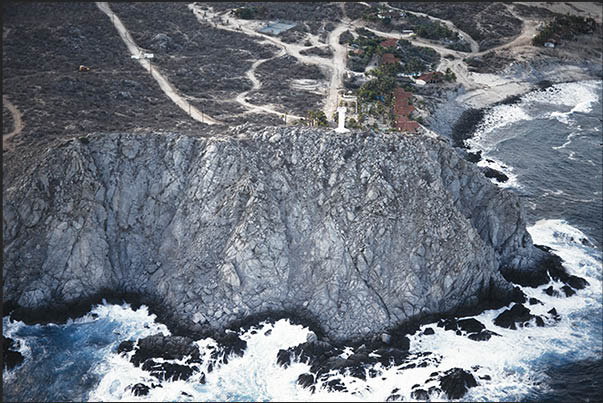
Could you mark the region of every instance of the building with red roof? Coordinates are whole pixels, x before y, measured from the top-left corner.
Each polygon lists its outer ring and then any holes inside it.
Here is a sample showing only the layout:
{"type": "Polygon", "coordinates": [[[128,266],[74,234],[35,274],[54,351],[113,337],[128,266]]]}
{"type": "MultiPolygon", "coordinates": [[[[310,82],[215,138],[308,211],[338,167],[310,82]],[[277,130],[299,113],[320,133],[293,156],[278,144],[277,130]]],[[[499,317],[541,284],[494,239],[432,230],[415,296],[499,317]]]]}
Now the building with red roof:
{"type": "Polygon", "coordinates": [[[405,91],[401,86],[394,89],[394,114],[396,118],[396,126],[398,130],[406,132],[415,132],[420,126],[417,122],[409,119],[410,116],[415,109],[415,107],[408,102],[412,96],[412,93],[405,91]]]}
{"type": "Polygon", "coordinates": [[[388,39],[380,43],[381,46],[385,48],[389,48],[396,47],[397,43],[397,40],[394,38],[388,38],[388,39]]]}
{"type": "Polygon", "coordinates": [[[408,132],[416,132],[416,131],[420,126],[418,122],[409,120],[405,118],[402,118],[397,121],[397,127],[399,131],[408,132]]]}
{"type": "Polygon", "coordinates": [[[399,63],[399,59],[395,57],[392,53],[386,53],[382,55],[381,60],[381,64],[397,64],[399,63]]]}
{"type": "Polygon", "coordinates": [[[437,72],[433,72],[425,73],[419,76],[419,79],[424,81],[426,83],[438,83],[442,81],[444,77],[443,73],[436,71],[437,72]]]}

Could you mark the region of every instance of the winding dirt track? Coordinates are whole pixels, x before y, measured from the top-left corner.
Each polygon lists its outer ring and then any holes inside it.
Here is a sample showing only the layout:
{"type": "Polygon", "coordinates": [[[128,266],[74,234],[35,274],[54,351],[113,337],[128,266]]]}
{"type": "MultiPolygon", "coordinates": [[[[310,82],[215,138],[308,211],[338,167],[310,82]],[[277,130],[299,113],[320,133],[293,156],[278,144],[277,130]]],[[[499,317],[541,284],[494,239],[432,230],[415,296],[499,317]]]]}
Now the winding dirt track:
{"type": "MultiPolygon", "coordinates": [[[[520,47],[532,44],[530,40],[536,31],[536,22],[515,15],[511,7],[507,6],[512,14],[523,22],[522,32],[510,42],[486,51],[479,52],[479,45],[470,35],[455,26],[451,21],[442,19],[423,13],[404,10],[381,2],[389,8],[428,18],[441,23],[457,33],[470,44],[471,52],[456,51],[430,41],[415,37],[406,38],[400,33],[389,33],[366,27],[366,23],[360,19],[351,21],[344,12],[344,18],[327,37],[327,43],[333,52],[332,58],[325,58],[313,55],[304,55],[300,52],[308,47],[294,43],[284,43],[279,38],[258,32],[259,22],[239,19],[226,12],[214,12],[213,8],[202,10],[197,3],[187,5],[199,22],[204,25],[209,24],[219,29],[229,30],[260,38],[279,47],[281,52],[272,57],[255,61],[245,75],[253,84],[252,89],[240,93],[232,99],[247,109],[241,115],[249,113],[266,113],[283,116],[284,112],[276,110],[273,104],[257,105],[249,103],[246,99],[249,92],[260,89],[262,84],[255,75],[256,69],[263,63],[286,54],[293,56],[302,63],[316,65],[326,69],[330,73],[323,110],[329,120],[334,118],[338,104],[338,91],[343,88],[343,77],[346,70],[346,62],[347,50],[345,45],[339,44],[339,37],[348,28],[352,33],[354,28],[363,27],[382,37],[400,39],[407,39],[414,45],[428,47],[439,53],[443,57],[437,69],[442,71],[449,67],[456,75],[457,80],[468,91],[483,89],[488,85],[476,82],[463,59],[469,56],[480,56],[495,50],[520,47]],[[454,56],[454,60],[445,59],[445,56],[454,56]]],[[[156,68],[146,59],[139,59],[139,63],[147,70],[152,72],[153,76],[167,96],[182,109],[198,121],[210,124],[221,123],[191,106],[156,68]]],[[[112,20],[121,37],[132,55],[140,55],[142,50],[133,40],[121,21],[111,10],[106,2],[96,2],[97,6],[112,20]]],[[[316,36],[310,36],[313,46],[321,45],[316,36]]],[[[289,118],[298,119],[303,117],[288,114],[289,118]]]]}
{"type": "MultiPolygon", "coordinates": [[[[221,122],[203,113],[183,98],[173,86],[148,59],[141,58],[137,60],[144,68],[150,72],[152,77],[156,80],[163,92],[179,107],[187,114],[197,121],[211,125],[216,124],[220,124],[221,122]]],[[[97,7],[111,19],[120,36],[126,45],[131,54],[139,56],[145,51],[136,44],[118,16],[114,14],[106,2],[96,2],[97,7]]]]}
{"type": "Polygon", "coordinates": [[[451,21],[442,19],[423,13],[405,10],[400,9],[392,6],[385,2],[386,3],[381,3],[393,10],[397,10],[406,12],[406,13],[429,18],[432,20],[439,22],[445,25],[449,29],[455,32],[461,36],[464,40],[470,44],[471,49],[471,53],[477,53],[479,50],[479,46],[477,42],[468,34],[456,27],[451,21]]]}
{"type": "Polygon", "coordinates": [[[9,101],[5,95],[3,95],[3,105],[11,112],[13,119],[14,125],[13,130],[9,133],[3,136],[3,150],[14,150],[14,146],[7,141],[19,134],[22,130],[24,126],[22,119],[22,115],[20,111],[9,101]]]}
{"type": "MultiPolygon", "coordinates": [[[[247,113],[251,112],[266,113],[274,114],[282,117],[285,113],[279,112],[267,105],[255,105],[246,101],[246,98],[249,92],[257,90],[262,86],[261,82],[255,77],[255,71],[259,65],[273,59],[284,55],[286,51],[282,50],[276,55],[272,57],[258,60],[254,62],[250,68],[246,73],[246,77],[251,81],[253,85],[251,89],[238,94],[235,99],[239,103],[244,107],[248,109],[247,113]]],[[[299,119],[302,117],[295,115],[287,114],[288,118],[299,119]]]]}
{"type": "MultiPolygon", "coordinates": [[[[203,24],[209,23],[213,25],[211,21],[218,18],[224,22],[216,27],[220,29],[229,30],[235,32],[242,32],[250,36],[261,38],[274,44],[282,49],[285,53],[294,57],[303,63],[311,64],[321,66],[329,70],[331,74],[327,91],[327,98],[323,109],[328,119],[332,119],[336,112],[338,96],[338,90],[342,88],[343,84],[343,73],[345,70],[345,64],[346,50],[344,46],[339,44],[339,36],[344,30],[349,28],[349,22],[344,21],[338,24],[330,33],[327,40],[334,53],[333,57],[328,59],[317,56],[300,54],[301,51],[307,48],[305,46],[293,43],[285,43],[275,37],[261,33],[255,30],[252,23],[247,20],[238,19],[228,14],[228,12],[216,13],[211,10],[202,10],[195,4],[191,4],[187,7],[192,10],[198,21],[203,24]]],[[[248,108],[257,106],[241,103],[244,107],[248,108]]],[[[283,112],[273,111],[268,113],[276,113],[282,116],[283,112]]],[[[264,109],[267,113],[270,108],[265,106],[268,110],[264,109]]],[[[240,96],[236,98],[239,100],[240,96]]]]}

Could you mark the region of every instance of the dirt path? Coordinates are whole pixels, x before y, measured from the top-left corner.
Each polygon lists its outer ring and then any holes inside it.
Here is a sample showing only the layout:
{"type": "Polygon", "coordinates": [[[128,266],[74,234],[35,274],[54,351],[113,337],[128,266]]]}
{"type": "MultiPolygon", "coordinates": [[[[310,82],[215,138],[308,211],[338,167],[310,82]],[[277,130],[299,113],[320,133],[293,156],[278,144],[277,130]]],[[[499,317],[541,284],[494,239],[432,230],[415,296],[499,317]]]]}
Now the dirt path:
{"type": "Polygon", "coordinates": [[[482,52],[475,53],[476,56],[480,56],[493,51],[511,48],[515,50],[520,47],[531,46],[531,41],[533,37],[537,34],[537,27],[539,22],[536,20],[526,18],[516,14],[512,7],[507,4],[507,8],[510,13],[516,18],[522,21],[522,30],[520,34],[514,39],[510,42],[507,43],[482,52]]]}
{"type": "Polygon", "coordinates": [[[23,129],[24,125],[21,112],[9,101],[5,95],[3,95],[3,106],[9,110],[12,115],[13,119],[13,130],[9,133],[3,136],[3,150],[14,150],[14,146],[7,141],[20,133],[23,129]]]}
{"type": "MultiPolygon", "coordinates": [[[[323,109],[328,119],[332,119],[336,111],[338,95],[338,89],[342,88],[343,84],[343,72],[345,69],[346,48],[338,43],[340,34],[347,29],[349,29],[348,22],[339,23],[333,31],[328,36],[327,41],[335,53],[331,59],[312,55],[303,55],[299,52],[307,48],[306,46],[293,43],[285,43],[276,37],[258,32],[257,29],[261,27],[261,22],[239,19],[229,15],[228,11],[220,13],[213,12],[213,9],[206,10],[202,10],[195,4],[188,5],[200,23],[209,23],[213,25],[212,21],[216,19],[221,19],[224,23],[217,25],[216,28],[228,30],[235,32],[242,32],[250,36],[254,36],[269,41],[282,49],[285,53],[294,57],[301,62],[324,67],[330,71],[330,76],[327,92],[327,98],[323,109]]],[[[281,115],[282,112],[273,111],[281,115]]],[[[241,97],[237,96],[237,100],[241,97]]]]}
{"type": "Polygon", "coordinates": [[[334,30],[329,33],[328,42],[334,53],[331,63],[332,74],[329,84],[329,91],[325,106],[325,113],[328,120],[332,120],[336,112],[338,105],[338,91],[343,88],[343,74],[346,69],[346,60],[347,50],[345,46],[339,43],[339,37],[345,30],[350,29],[350,22],[344,20],[344,22],[338,24],[334,30]]]}
{"type": "Polygon", "coordinates": [[[471,53],[477,53],[479,50],[479,44],[468,34],[461,30],[457,27],[451,21],[438,18],[424,13],[405,10],[394,7],[390,5],[386,2],[387,3],[382,3],[391,9],[403,11],[409,14],[430,18],[431,20],[439,22],[445,25],[449,29],[457,33],[463,39],[468,42],[471,48],[471,53]]]}
{"type": "MultiPolygon", "coordinates": [[[[144,68],[150,72],[152,77],[156,80],[163,92],[179,107],[187,114],[189,114],[194,119],[200,122],[212,125],[221,123],[221,122],[203,113],[183,98],[173,86],[148,59],[141,58],[138,61],[144,68]]],[[[136,44],[118,16],[114,14],[106,2],[97,2],[97,7],[110,18],[125,44],[132,55],[141,55],[145,50],[141,48],[136,44]]]]}
{"type": "Polygon", "coordinates": [[[259,65],[278,57],[285,55],[285,52],[282,48],[281,51],[276,55],[272,57],[255,61],[246,73],[246,77],[251,81],[253,85],[251,89],[238,94],[235,100],[248,110],[246,113],[254,112],[274,114],[280,117],[284,115],[288,118],[295,119],[301,119],[300,116],[282,113],[276,110],[270,105],[255,105],[246,101],[246,98],[249,92],[259,90],[263,84],[255,77],[255,71],[259,65]]]}

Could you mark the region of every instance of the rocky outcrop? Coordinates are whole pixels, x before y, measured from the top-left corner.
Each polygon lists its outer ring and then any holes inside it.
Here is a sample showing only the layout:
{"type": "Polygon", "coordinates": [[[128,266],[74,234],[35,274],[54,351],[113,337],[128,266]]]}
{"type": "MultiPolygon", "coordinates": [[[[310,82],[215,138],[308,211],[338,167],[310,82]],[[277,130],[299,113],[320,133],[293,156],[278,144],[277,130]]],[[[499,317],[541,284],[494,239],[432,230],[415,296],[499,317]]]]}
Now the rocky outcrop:
{"type": "Polygon", "coordinates": [[[40,155],[27,172],[10,176],[10,183],[4,183],[4,299],[22,313],[79,301],[106,291],[147,296],[163,309],[159,318],[194,332],[212,328],[221,329],[232,322],[260,312],[287,311],[317,319],[331,340],[364,336],[425,315],[458,312],[489,300],[504,301],[513,290],[498,269],[527,271],[543,253],[533,247],[517,196],[492,184],[473,166],[459,157],[445,142],[420,136],[361,133],[342,134],[311,128],[252,128],[241,125],[224,134],[206,138],[173,134],[95,134],[62,143],[40,155]]]}

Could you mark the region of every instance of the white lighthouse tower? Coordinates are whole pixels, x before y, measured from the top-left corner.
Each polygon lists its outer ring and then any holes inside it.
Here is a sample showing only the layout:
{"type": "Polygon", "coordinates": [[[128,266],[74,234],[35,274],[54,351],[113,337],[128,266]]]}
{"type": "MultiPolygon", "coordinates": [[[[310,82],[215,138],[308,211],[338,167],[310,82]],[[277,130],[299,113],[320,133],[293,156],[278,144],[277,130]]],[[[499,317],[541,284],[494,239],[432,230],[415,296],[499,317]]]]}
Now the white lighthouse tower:
{"type": "Polygon", "coordinates": [[[344,127],[345,123],[345,113],[348,109],[345,107],[339,107],[337,108],[338,116],[338,128],[334,130],[339,133],[343,133],[348,132],[350,131],[344,127]]]}

